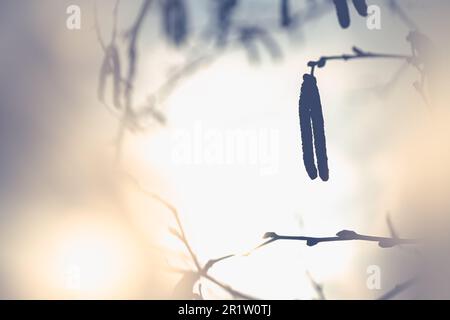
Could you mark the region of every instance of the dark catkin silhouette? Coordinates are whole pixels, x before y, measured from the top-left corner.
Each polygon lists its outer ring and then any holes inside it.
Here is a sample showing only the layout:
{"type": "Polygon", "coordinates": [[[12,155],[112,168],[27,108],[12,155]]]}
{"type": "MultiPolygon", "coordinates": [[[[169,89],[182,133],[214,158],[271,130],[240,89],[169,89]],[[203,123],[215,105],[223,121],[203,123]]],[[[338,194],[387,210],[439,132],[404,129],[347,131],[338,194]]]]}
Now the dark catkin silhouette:
{"type": "Polygon", "coordinates": [[[285,28],[291,27],[290,26],[292,21],[290,13],[290,5],[289,0],[281,0],[280,3],[280,14],[281,18],[280,25],[285,28]]]}
{"type": "Polygon", "coordinates": [[[273,60],[275,60],[281,57],[282,53],[281,49],[277,43],[271,35],[266,29],[256,26],[243,26],[238,28],[239,40],[248,53],[249,60],[253,62],[259,62],[261,57],[260,54],[259,46],[267,51],[273,60]]]}
{"type": "Polygon", "coordinates": [[[217,43],[221,46],[225,45],[230,29],[232,25],[231,21],[232,15],[236,9],[238,4],[238,0],[217,0],[216,4],[217,6],[216,10],[217,18],[216,16],[217,39],[217,43]]]}
{"type": "Polygon", "coordinates": [[[299,112],[301,135],[302,146],[303,156],[303,160],[305,168],[310,178],[313,179],[317,178],[317,170],[314,159],[313,139],[311,117],[311,111],[309,102],[310,100],[310,89],[311,85],[306,74],[303,77],[304,80],[302,84],[301,89],[299,103],[299,112]]]}
{"type": "Polygon", "coordinates": [[[339,23],[342,28],[347,28],[350,24],[349,8],[348,7],[347,0],[333,0],[334,3],[336,8],[336,11],[339,23]]]}
{"type": "Polygon", "coordinates": [[[319,174],[320,178],[324,181],[327,181],[329,178],[328,159],[327,157],[326,142],[324,126],[324,121],[322,107],[316,79],[313,75],[306,75],[311,78],[311,91],[310,95],[311,99],[310,103],[311,105],[311,117],[313,132],[314,144],[315,152],[319,174]]]}
{"type": "Polygon", "coordinates": [[[368,13],[367,12],[368,7],[366,1],[367,0],[353,0],[353,3],[355,8],[360,16],[367,16],[368,13]]]}
{"type": "Polygon", "coordinates": [[[304,74],[301,89],[299,105],[299,111],[301,135],[303,154],[303,159],[306,171],[311,179],[317,178],[317,169],[321,179],[326,182],[329,178],[328,159],[327,155],[323,113],[316,78],[310,74],[304,74]],[[318,162],[316,167],[315,159],[318,162]],[[315,150],[315,158],[314,157],[315,150]]]}
{"type": "Polygon", "coordinates": [[[184,0],[165,0],[162,5],[163,15],[163,23],[164,31],[166,35],[167,39],[177,46],[178,46],[184,43],[187,37],[188,33],[188,22],[187,9],[184,0]]]}
{"type": "MultiPolygon", "coordinates": [[[[350,25],[350,16],[348,4],[348,0],[333,0],[334,3],[336,8],[336,11],[339,23],[342,28],[348,28],[350,25]]],[[[352,0],[354,6],[359,15],[364,17],[367,16],[367,5],[366,0],[352,0]]]]}

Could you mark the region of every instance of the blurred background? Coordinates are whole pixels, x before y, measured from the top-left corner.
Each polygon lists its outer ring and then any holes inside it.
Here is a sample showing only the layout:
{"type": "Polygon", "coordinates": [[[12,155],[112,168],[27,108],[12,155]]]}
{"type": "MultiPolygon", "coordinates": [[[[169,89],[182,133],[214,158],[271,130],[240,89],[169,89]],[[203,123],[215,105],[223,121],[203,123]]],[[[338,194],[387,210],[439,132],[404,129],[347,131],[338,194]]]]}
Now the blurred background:
{"type": "Polygon", "coordinates": [[[68,0],[57,1],[1,0],[0,5],[0,257],[0,298],[5,299],[104,299],[237,298],[229,287],[249,296],[267,299],[323,299],[315,285],[320,284],[326,299],[375,299],[416,274],[418,265],[427,280],[395,298],[448,298],[448,198],[450,152],[447,105],[448,97],[448,1],[367,1],[379,9],[380,29],[371,29],[349,1],[351,26],[341,28],[332,0],[290,0],[288,11],[279,0],[162,0],[158,1],[68,0]],[[330,171],[330,181],[309,180],[302,162],[298,109],[302,75],[310,71],[306,63],[325,55],[352,54],[353,45],[371,52],[411,55],[411,42],[406,39],[411,30],[420,30],[432,44],[420,49],[433,57],[424,69],[433,71],[427,82],[425,99],[414,85],[424,74],[411,64],[398,59],[364,59],[329,61],[324,68],[315,70],[324,112],[330,171]],[[323,243],[312,247],[297,241],[278,241],[247,254],[262,241],[263,233],[271,231],[287,235],[333,236],[343,228],[367,235],[392,236],[387,216],[399,236],[431,240],[420,253],[408,248],[380,248],[376,243],[351,241],[323,243]],[[195,261],[179,237],[180,225],[199,264],[234,253],[209,269],[207,277],[197,277],[195,261]],[[380,268],[380,286],[372,289],[367,284],[371,265],[380,268]],[[78,12],[80,25],[74,25],[78,12]]]}

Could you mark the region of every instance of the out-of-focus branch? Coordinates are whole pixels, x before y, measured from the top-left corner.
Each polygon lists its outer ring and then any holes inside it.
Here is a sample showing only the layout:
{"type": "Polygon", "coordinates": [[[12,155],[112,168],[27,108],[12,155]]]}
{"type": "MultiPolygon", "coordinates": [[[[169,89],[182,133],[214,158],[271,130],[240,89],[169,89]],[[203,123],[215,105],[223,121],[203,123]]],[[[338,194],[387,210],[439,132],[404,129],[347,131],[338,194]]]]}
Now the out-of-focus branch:
{"type": "MultiPolygon", "coordinates": [[[[115,87],[114,92],[115,102],[123,100],[124,108],[110,107],[104,100],[100,99],[107,109],[120,119],[114,143],[115,149],[115,159],[116,163],[120,161],[124,137],[127,131],[144,130],[146,126],[145,121],[149,115],[159,123],[165,123],[165,117],[158,109],[170,95],[181,80],[194,73],[200,68],[214,61],[225,52],[225,46],[216,46],[209,50],[203,42],[196,50],[198,54],[191,56],[174,72],[168,77],[158,89],[148,95],[147,102],[140,106],[135,106],[133,102],[133,92],[135,85],[135,78],[138,66],[138,40],[142,27],[153,1],[149,0],[143,0],[137,16],[133,24],[125,34],[128,44],[127,52],[128,56],[128,69],[124,77],[115,77],[115,87]],[[117,98],[120,91],[120,100],[117,98]]],[[[237,25],[232,29],[237,35],[236,39],[229,38],[224,41],[228,43],[237,43],[244,46],[248,50],[253,47],[250,42],[260,41],[263,46],[273,55],[279,54],[276,44],[270,37],[265,23],[263,28],[237,25]],[[243,30],[256,29],[262,31],[253,35],[251,41],[243,41],[243,30]]],[[[292,23],[289,28],[297,27],[320,16],[333,7],[328,3],[311,3],[301,10],[292,14],[292,23]]],[[[116,35],[118,31],[117,24],[118,7],[119,1],[116,1],[113,12],[112,44],[114,44],[114,52],[118,52],[115,43],[116,35]]],[[[108,47],[102,37],[97,23],[97,14],[95,10],[96,28],[98,40],[106,55],[108,47]]],[[[111,65],[108,69],[115,69],[111,65]]],[[[107,61],[108,65],[112,63],[107,61]]]]}
{"type": "Polygon", "coordinates": [[[126,79],[124,97],[125,103],[125,107],[116,138],[116,153],[115,158],[117,163],[120,159],[122,145],[128,121],[132,111],[132,104],[133,86],[136,72],[137,54],[137,40],[144,20],[149,10],[152,0],[144,0],[140,9],[137,19],[127,34],[128,42],[128,70],[126,79]]]}
{"type": "Polygon", "coordinates": [[[94,26],[99,44],[103,51],[104,55],[100,73],[98,88],[98,98],[106,108],[114,114],[116,114],[120,111],[121,105],[121,87],[123,82],[125,82],[121,74],[121,66],[118,48],[117,49],[116,40],[118,13],[118,9],[120,0],[116,0],[113,10],[113,22],[110,42],[106,44],[101,33],[98,18],[97,2],[94,2],[94,26]],[[110,106],[104,99],[107,78],[112,75],[113,81],[113,101],[114,107],[110,106]]]}
{"type": "Polygon", "coordinates": [[[106,45],[101,34],[100,28],[98,20],[98,14],[97,3],[95,0],[94,5],[94,27],[96,32],[97,40],[104,52],[105,50],[106,52],[106,45]]]}
{"type": "Polygon", "coordinates": [[[398,238],[398,234],[392,222],[390,214],[388,213],[386,216],[386,222],[390,233],[392,238],[398,238]]]}
{"type": "Polygon", "coordinates": [[[250,295],[243,293],[220,281],[207,272],[217,263],[235,256],[234,254],[227,255],[219,258],[209,260],[203,267],[199,261],[198,258],[190,244],[186,235],[177,210],[172,204],[164,199],[156,193],[147,190],[132,176],[126,173],[125,177],[141,192],[145,195],[159,202],[170,211],[175,219],[177,225],[178,231],[174,230],[172,231],[184,245],[189,253],[192,260],[195,266],[196,271],[192,271],[197,275],[198,278],[203,277],[221,288],[235,298],[255,300],[256,298],[250,295]]]}
{"type": "Polygon", "coordinates": [[[402,21],[410,30],[419,30],[417,25],[406,13],[403,9],[398,3],[397,0],[390,0],[389,2],[389,6],[390,8],[402,21]]]}
{"type": "Polygon", "coordinates": [[[241,299],[252,300],[258,300],[256,297],[246,294],[234,289],[228,285],[226,285],[210,275],[206,273],[207,274],[201,274],[201,276],[210,281],[221,288],[227,292],[232,296],[235,298],[241,299]]]}
{"type": "MultiPolygon", "coordinates": [[[[386,221],[391,237],[398,239],[399,237],[399,235],[391,219],[391,217],[389,213],[388,213],[386,217],[386,221]]],[[[406,247],[400,244],[399,243],[398,248],[404,251],[407,251],[414,254],[419,255],[420,255],[420,253],[417,249],[416,247],[406,247]]]]}
{"type": "Polygon", "coordinates": [[[308,278],[310,281],[312,286],[316,292],[317,294],[317,298],[320,300],[326,300],[325,293],[324,295],[323,285],[315,281],[315,280],[311,275],[309,271],[306,272],[308,278]]]}
{"type": "Polygon", "coordinates": [[[126,36],[128,40],[128,63],[127,84],[125,92],[125,98],[127,107],[132,105],[132,97],[133,85],[136,72],[137,57],[137,40],[141,30],[145,18],[149,10],[152,0],[144,0],[138,14],[136,20],[131,28],[127,33],[126,36]]]}
{"type": "Polygon", "coordinates": [[[417,280],[415,277],[397,285],[392,289],[384,294],[380,297],[379,296],[378,300],[387,300],[391,299],[401,293],[410,288],[417,280]]]}
{"type": "Polygon", "coordinates": [[[188,76],[194,73],[199,69],[207,64],[211,63],[219,57],[220,53],[216,50],[211,50],[213,51],[202,54],[198,56],[192,57],[174,71],[169,76],[159,88],[154,92],[150,96],[156,97],[158,103],[162,103],[173,91],[177,84],[182,80],[188,76]]]}
{"type": "Polygon", "coordinates": [[[304,26],[306,23],[318,18],[333,10],[334,8],[330,1],[329,3],[325,1],[320,3],[315,3],[309,4],[306,8],[293,13],[292,18],[292,26],[300,28],[304,26]]]}

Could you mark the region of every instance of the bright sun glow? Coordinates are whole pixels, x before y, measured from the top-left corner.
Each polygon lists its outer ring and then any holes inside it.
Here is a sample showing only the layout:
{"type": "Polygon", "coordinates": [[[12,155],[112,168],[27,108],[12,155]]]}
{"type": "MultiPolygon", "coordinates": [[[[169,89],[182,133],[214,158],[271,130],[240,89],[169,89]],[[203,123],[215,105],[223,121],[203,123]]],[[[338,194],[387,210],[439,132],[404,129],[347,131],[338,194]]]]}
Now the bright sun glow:
{"type": "MultiPolygon", "coordinates": [[[[205,69],[181,86],[167,105],[171,121],[168,129],[130,139],[129,146],[143,170],[149,165],[174,186],[175,196],[171,200],[179,210],[183,223],[197,254],[202,261],[230,253],[244,253],[261,242],[265,231],[276,231],[289,234],[309,233],[316,236],[334,234],[342,219],[336,212],[345,212],[347,203],[357,187],[351,164],[338,150],[329,149],[333,159],[333,179],[326,183],[307,183],[301,166],[298,142],[298,126],[295,109],[275,112],[275,107],[290,104],[284,100],[297,99],[295,95],[287,96],[284,88],[276,85],[277,80],[264,80],[259,73],[269,72],[262,67],[242,77],[239,64],[228,64],[224,67],[219,64],[215,67],[205,69]],[[177,163],[173,161],[174,131],[181,129],[189,133],[200,121],[204,131],[215,130],[221,133],[238,128],[253,130],[274,130],[277,134],[273,151],[276,155],[273,174],[263,175],[258,165],[248,164],[210,165],[203,163],[177,163]],[[252,88],[270,87],[277,104],[247,87],[246,82],[254,83],[252,88]],[[239,92],[236,96],[224,94],[224,82],[230,92],[239,92]],[[234,103],[238,96],[239,104],[234,103]]],[[[352,246],[322,246],[311,251],[299,244],[276,243],[274,248],[268,247],[247,258],[237,259],[214,270],[221,278],[250,292],[257,292],[267,298],[310,298],[314,293],[306,274],[306,270],[313,270],[320,281],[326,281],[343,273],[351,261],[352,246]],[[271,284],[265,275],[276,271],[263,269],[268,260],[277,261],[277,276],[271,284]],[[298,286],[286,285],[292,281],[297,282],[298,286]]],[[[170,246],[176,239],[169,233],[164,244],[170,246]]],[[[349,226],[355,225],[349,220],[349,226]]]]}
{"type": "Polygon", "coordinates": [[[144,260],[138,244],[132,234],[117,221],[106,215],[80,215],[67,219],[49,218],[45,221],[36,223],[33,227],[34,231],[30,231],[31,237],[21,240],[23,249],[18,255],[14,275],[22,281],[25,295],[38,298],[87,299],[126,297],[137,292],[140,284],[138,279],[147,279],[142,266],[144,260]]]}
{"type": "Polygon", "coordinates": [[[72,234],[68,234],[66,238],[61,239],[60,247],[55,253],[55,258],[56,266],[60,271],[64,271],[64,285],[69,290],[79,291],[88,293],[93,293],[114,288],[120,280],[122,275],[126,270],[126,262],[123,258],[124,253],[122,245],[114,238],[104,230],[96,230],[88,231],[78,230],[72,234]]]}

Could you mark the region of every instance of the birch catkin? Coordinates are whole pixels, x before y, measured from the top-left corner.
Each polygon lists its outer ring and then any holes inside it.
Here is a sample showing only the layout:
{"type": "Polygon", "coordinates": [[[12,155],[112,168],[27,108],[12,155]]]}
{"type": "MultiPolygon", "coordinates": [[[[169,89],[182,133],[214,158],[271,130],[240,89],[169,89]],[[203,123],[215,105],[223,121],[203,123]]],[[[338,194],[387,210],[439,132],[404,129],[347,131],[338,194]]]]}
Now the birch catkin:
{"type": "Polygon", "coordinates": [[[291,23],[290,9],[289,4],[289,0],[281,0],[280,7],[281,19],[280,23],[282,27],[289,27],[291,23]]]}
{"type": "Polygon", "coordinates": [[[317,178],[317,170],[314,159],[313,140],[312,130],[311,115],[310,103],[311,97],[311,79],[309,75],[305,74],[303,77],[304,80],[301,87],[300,97],[299,104],[299,112],[301,135],[302,146],[303,156],[303,160],[305,168],[310,178],[313,179],[317,178]]]}
{"type": "Polygon", "coordinates": [[[306,73],[303,77],[303,81],[300,95],[299,110],[301,133],[304,164],[309,177],[314,180],[317,176],[317,169],[320,177],[323,181],[327,181],[329,177],[328,160],[327,155],[323,113],[316,78],[312,75],[306,73]],[[314,158],[314,150],[317,163],[317,168],[314,158]]]}
{"type": "Polygon", "coordinates": [[[329,177],[328,160],[327,155],[323,113],[322,108],[320,97],[317,85],[316,79],[314,76],[308,75],[308,77],[311,77],[311,93],[310,91],[311,99],[311,116],[313,132],[314,141],[314,145],[318,169],[320,178],[324,181],[327,181],[329,177]]]}

